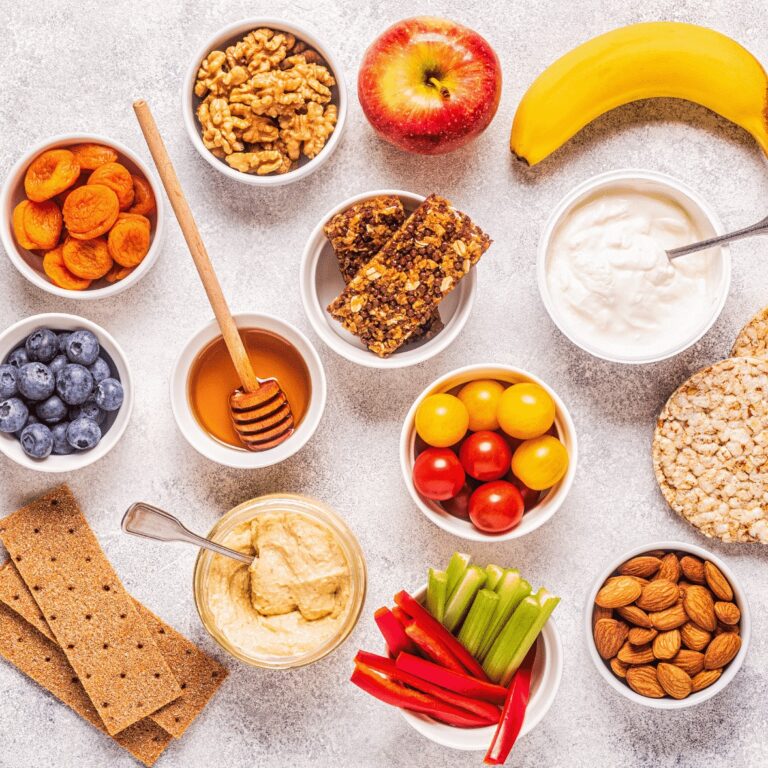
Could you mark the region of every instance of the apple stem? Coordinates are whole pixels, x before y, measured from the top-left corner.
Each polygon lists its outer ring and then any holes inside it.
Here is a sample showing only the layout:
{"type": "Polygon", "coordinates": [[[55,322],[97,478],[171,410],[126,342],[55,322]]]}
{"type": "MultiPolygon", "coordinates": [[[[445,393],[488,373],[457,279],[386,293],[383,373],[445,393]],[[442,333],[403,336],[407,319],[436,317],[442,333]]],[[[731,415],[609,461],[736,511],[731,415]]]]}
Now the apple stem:
{"type": "Polygon", "coordinates": [[[440,82],[436,77],[430,77],[428,82],[432,85],[439,90],[441,96],[445,99],[450,98],[450,93],[447,87],[440,82]]]}

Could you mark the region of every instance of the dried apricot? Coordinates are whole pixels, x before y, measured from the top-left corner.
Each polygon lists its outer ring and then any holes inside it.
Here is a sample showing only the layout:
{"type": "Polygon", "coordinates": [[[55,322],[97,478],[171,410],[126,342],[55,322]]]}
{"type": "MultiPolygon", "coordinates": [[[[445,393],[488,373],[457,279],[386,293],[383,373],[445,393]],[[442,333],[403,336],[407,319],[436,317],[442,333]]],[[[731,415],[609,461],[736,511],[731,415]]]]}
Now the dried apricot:
{"type": "Polygon", "coordinates": [[[54,198],[59,205],[62,208],[67,197],[71,192],[83,186],[87,183],[88,175],[84,173],[81,173],[77,180],[72,185],[54,198]]]}
{"type": "Polygon", "coordinates": [[[34,202],[42,202],[51,198],[68,188],[76,181],[80,173],[80,167],[73,153],[66,149],[55,149],[44,152],[32,161],[26,172],[24,184],[27,197],[34,202]]]}
{"type": "Polygon", "coordinates": [[[149,183],[145,178],[137,175],[132,175],[135,194],[133,204],[128,210],[129,213],[145,215],[153,211],[156,206],[155,196],[149,183]]]}
{"type": "Polygon", "coordinates": [[[103,185],[113,190],[118,197],[120,210],[126,210],[131,207],[134,199],[134,189],[133,180],[129,171],[122,164],[111,162],[100,166],[93,171],[88,181],[88,185],[103,185]]]}
{"type": "Polygon", "coordinates": [[[47,252],[43,259],[43,268],[46,274],[53,283],[62,288],[72,290],[85,290],[90,286],[91,280],[81,278],[75,275],[66,267],[63,257],[63,245],[47,252]]]}
{"type": "Polygon", "coordinates": [[[112,266],[113,262],[108,250],[106,240],[102,237],[87,240],[69,239],[63,244],[63,255],[64,263],[68,270],[77,276],[91,280],[99,279],[108,273],[112,266]]]}
{"type": "Polygon", "coordinates": [[[119,204],[117,194],[108,186],[92,184],[87,184],[74,190],[67,196],[63,206],[63,214],[64,222],[72,238],[87,240],[98,236],[108,231],[116,221],[119,213],[119,204]]]}
{"type": "Polygon", "coordinates": [[[95,143],[83,143],[69,147],[78,161],[82,170],[93,170],[105,164],[118,161],[118,153],[113,149],[107,146],[95,143]]]}
{"type": "Polygon", "coordinates": [[[30,250],[39,248],[40,247],[29,238],[24,227],[24,212],[31,204],[29,200],[23,200],[15,206],[12,216],[12,225],[14,236],[18,245],[23,248],[30,250]]]}
{"type": "Polygon", "coordinates": [[[135,270],[132,268],[127,268],[115,263],[105,277],[106,281],[110,283],[114,283],[125,278],[135,270]]]}
{"type": "Polygon", "coordinates": [[[114,260],[122,266],[131,268],[137,266],[144,258],[149,250],[150,242],[150,231],[149,227],[132,215],[119,218],[108,234],[108,245],[109,253],[114,260]]]}
{"type": "Polygon", "coordinates": [[[47,250],[53,248],[58,244],[62,228],[62,214],[56,202],[52,200],[41,202],[30,202],[23,210],[23,226],[28,238],[36,244],[36,248],[47,250]]]}

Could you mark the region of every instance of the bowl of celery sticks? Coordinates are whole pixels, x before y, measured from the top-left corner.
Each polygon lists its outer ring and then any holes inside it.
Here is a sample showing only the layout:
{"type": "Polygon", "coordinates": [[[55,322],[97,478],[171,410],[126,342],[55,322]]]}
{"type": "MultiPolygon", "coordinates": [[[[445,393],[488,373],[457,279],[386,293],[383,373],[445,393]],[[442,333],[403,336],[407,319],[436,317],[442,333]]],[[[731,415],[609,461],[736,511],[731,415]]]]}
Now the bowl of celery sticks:
{"type": "Polygon", "coordinates": [[[415,730],[436,743],[456,749],[486,751],[485,764],[503,764],[517,739],[539,724],[553,702],[561,680],[563,658],[561,640],[551,616],[560,599],[543,588],[535,591],[517,569],[490,564],[484,567],[472,563],[469,555],[455,552],[445,570],[429,569],[427,586],[410,594],[404,590],[395,594],[393,607],[380,607],[373,616],[387,646],[383,653],[358,652],[351,681],[365,692],[386,703],[400,708],[403,717],[415,730]]]}

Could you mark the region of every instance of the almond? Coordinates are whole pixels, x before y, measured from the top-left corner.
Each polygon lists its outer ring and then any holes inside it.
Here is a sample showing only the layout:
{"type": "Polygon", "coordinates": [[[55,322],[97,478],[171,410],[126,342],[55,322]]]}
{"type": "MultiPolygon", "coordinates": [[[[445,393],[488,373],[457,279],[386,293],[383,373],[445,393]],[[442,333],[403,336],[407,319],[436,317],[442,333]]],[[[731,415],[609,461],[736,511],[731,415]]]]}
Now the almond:
{"type": "Polygon", "coordinates": [[[640,595],[642,591],[642,586],[635,578],[627,576],[619,576],[608,579],[598,593],[595,600],[598,606],[606,608],[616,608],[628,605],[636,600],[640,595]]]}
{"type": "Polygon", "coordinates": [[[736,633],[734,634],[740,635],[740,630],[739,625],[728,625],[718,621],[718,623],[714,634],[716,636],[725,632],[736,633]]]}
{"type": "Polygon", "coordinates": [[[649,644],[641,646],[633,646],[627,641],[618,652],[618,659],[623,662],[630,665],[639,665],[648,664],[655,659],[651,646],[649,644]]]}
{"type": "Polygon", "coordinates": [[[662,558],[660,567],[654,578],[657,579],[664,579],[676,583],[679,581],[681,573],[679,561],[675,553],[668,553],[662,558]]]}
{"type": "Polygon", "coordinates": [[[697,651],[703,651],[712,639],[712,634],[700,628],[692,622],[688,622],[680,628],[681,640],[683,645],[692,650],[697,651]]]}
{"type": "Polygon", "coordinates": [[[664,690],[659,683],[657,676],[656,669],[651,666],[637,666],[628,668],[626,672],[626,680],[631,689],[640,695],[652,698],[663,698],[665,694],[664,690]]]}
{"type": "Polygon", "coordinates": [[[719,621],[726,625],[734,625],[739,623],[741,615],[739,609],[734,603],[718,601],[714,605],[715,615],[719,621]]]}
{"type": "Polygon", "coordinates": [[[661,633],[654,639],[652,647],[654,655],[657,659],[666,660],[672,659],[679,651],[681,647],[681,635],[679,629],[675,629],[661,633]]]}
{"type": "Polygon", "coordinates": [[[658,634],[658,631],[652,628],[633,627],[629,630],[628,639],[631,644],[637,646],[644,645],[653,641],[658,634]]]}
{"type": "Polygon", "coordinates": [[[624,643],[627,637],[628,629],[627,625],[614,619],[601,619],[595,624],[594,631],[594,639],[596,648],[601,657],[606,660],[615,656],[624,643]]]}
{"type": "Polygon", "coordinates": [[[692,692],[697,692],[711,685],[719,679],[722,673],[722,669],[715,669],[711,670],[705,670],[692,677],[692,692]]]}
{"type": "Polygon", "coordinates": [[[665,550],[653,550],[646,553],[644,554],[647,556],[656,557],[660,559],[664,557],[667,554],[665,550]]]}
{"type": "Polygon", "coordinates": [[[677,585],[673,581],[661,580],[652,581],[644,587],[640,597],[636,601],[636,605],[645,611],[656,612],[661,611],[674,605],[680,597],[677,585]]]}
{"type": "Polygon", "coordinates": [[[678,603],[665,610],[649,614],[653,627],[661,631],[665,631],[677,628],[681,626],[689,620],[688,615],[684,609],[682,603],[678,603]]]}
{"type": "Polygon", "coordinates": [[[704,654],[696,651],[681,649],[675,657],[670,661],[692,677],[700,672],[704,669],[704,654]]]}
{"type": "Polygon", "coordinates": [[[723,667],[731,661],[737,654],[741,646],[741,639],[739,635],[730,632],[726,632],[715,637],[707,648],[704,659],[704,665],[705,669],[711,670],[723,667]]]}
{"type": "Polygon", "coordinates": [[[662,662],[658,664],[656,669],[658,682],[666,693],[674,699],[684,699],[691,693],[692,687],[692,681],[690,676],[683,670],[679,667],[669,663],[662,662]]]}
{"type": "Polygon", "coordinates": [[[593,629],[597,622],[601,619],[609,618],[613,618],[613,610],[609,608],[604,608],[595,604],[593,611],[592,623],[593,629]]]}
{"type": "Polygon", "coordinates": [[[618,608],[616,611],[619,616],[626,621],[637,626],[647,628],[651,628],[652,626],[651,620],[646,612],[634,605],[629,605],[618,608]]]}
{"type": "Polygon", "coordinates": [[[610,666],[615,675],[620,678],[624,679],[630,666],[616,657],[610,660],[610,666]]]}
{"type": "Polygon", "coordinates": [[[645,578],[649,578],[655,574],[659,569],[661,565],[661,561],[659,558],[650,556],[639,556],[630,559],[626,562],[618,569],[620,574],[645,578]]]}
{"type": "Polygon", "coordinates": [[[722,601],[733,601],[733,592],[729,583],[723,574],[713,563],[706,561],[704,565],[706,583],[717,598],[722,601]]]}
{"type": "Polygon", "coordinates": [[[680,565],[683,575],[690,581],[699,584],[705,583],[705,570],[704,563],[700,559],[690,555],[685,555],[680,560],[680,565]]]}
{"type": "Polygon", "coordinates": [[[685,590],[685,594],[683,600],[683,605],[686,613],[695,624],[708,631],[714,631],[716,627],[716,618],[714,610],[714,603],[712,595],[706,587],[694,585],[685,590]]]}

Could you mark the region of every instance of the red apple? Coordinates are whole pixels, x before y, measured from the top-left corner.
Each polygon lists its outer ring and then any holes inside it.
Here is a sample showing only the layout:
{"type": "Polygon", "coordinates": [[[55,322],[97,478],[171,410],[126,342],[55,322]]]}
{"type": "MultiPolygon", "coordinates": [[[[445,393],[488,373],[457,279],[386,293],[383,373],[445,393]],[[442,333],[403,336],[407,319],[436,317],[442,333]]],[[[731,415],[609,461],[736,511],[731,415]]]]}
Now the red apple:
{"type": "Polygon", "coordinates": [[[498,58],[488,42],[476,32],[452,21],[430,17],[418,17],[401,21],[390,27],[370,45],[363,57],[358,79],[358,96],[364,112],[372,126],[384,139],[407,151],[423,154],[442,154],[459,148],[480,134],[491,122],[499,104],[502,77],[498,58]]]}

